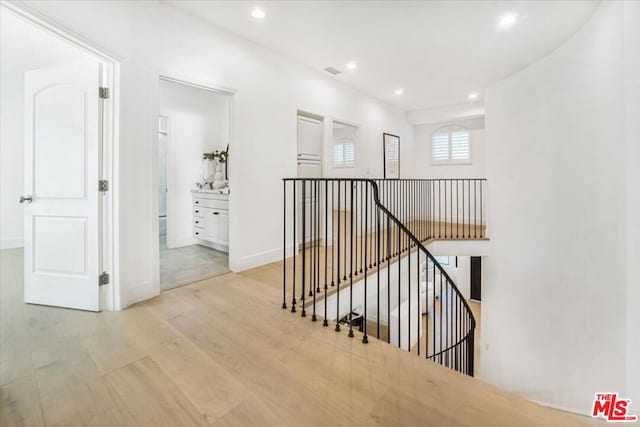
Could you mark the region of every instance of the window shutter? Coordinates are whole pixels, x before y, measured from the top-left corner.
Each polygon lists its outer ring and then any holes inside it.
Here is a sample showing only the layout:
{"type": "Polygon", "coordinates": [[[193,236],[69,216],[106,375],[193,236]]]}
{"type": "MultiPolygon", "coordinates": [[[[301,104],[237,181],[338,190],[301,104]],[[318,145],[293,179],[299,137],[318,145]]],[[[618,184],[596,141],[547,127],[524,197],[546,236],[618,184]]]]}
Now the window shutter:
{"type": "Polygon", "coordinates": [[[470,153],[469,132],[466,130],[457,131],[451,132],[451,160],[470,160],[470,153]]]}
{"type": "Polygon", "coordinates": [[[432,161],[438,163],[458,163],[471,160],[470,133],[467,129],[459,126],[448,126],[439,129],[433,134],[431,139],[432,145],[432,161]]]}
{"type": "Polygon", "coordinates": [[[432,140],[432,161],[445,161],[449,159],[449,132],[440,132],[433,135],[432,140]]]}
{"type": "Polygon", "coordinates": [[[343,139],[334,143],[333,148],[333,161],[334,167],[355,167],[355,145],[353,141],[349,139],[343,139]]]}

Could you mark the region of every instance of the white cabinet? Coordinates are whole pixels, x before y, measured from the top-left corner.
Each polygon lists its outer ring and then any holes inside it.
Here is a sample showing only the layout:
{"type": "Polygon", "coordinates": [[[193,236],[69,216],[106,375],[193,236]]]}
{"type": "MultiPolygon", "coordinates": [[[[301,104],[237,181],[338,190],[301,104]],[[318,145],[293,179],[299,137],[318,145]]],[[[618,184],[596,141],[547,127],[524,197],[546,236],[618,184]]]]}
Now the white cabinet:
{"type": "Polygon", "coordinates": [[[193,230],[194,236],[198,239],[198,243],[224,252],[228,252],[229,228],[228,199],[229,195],[216,193],[193,191],[193,230]]]}

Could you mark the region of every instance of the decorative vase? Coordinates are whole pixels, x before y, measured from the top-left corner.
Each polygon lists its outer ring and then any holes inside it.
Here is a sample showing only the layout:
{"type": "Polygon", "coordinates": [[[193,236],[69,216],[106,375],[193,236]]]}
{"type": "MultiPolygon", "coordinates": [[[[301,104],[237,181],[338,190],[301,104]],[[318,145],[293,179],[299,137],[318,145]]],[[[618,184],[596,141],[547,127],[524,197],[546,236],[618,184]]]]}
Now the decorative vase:
{"type": "Polygon", "coordinates": [[[205,184],[206,183],[211,181],[214,176],[214,172],[213,161],[208,159],[203,159],[201,163],[201,183],[205,184]]]}
{"type": "Polygon", "coordinates": [[[216,165],[216,171],[214,176],[214,180],[212,186],[213,189],[220,189],[225,187],[226,183],[224,179],[224,175],[221,162],[216,165]]]}

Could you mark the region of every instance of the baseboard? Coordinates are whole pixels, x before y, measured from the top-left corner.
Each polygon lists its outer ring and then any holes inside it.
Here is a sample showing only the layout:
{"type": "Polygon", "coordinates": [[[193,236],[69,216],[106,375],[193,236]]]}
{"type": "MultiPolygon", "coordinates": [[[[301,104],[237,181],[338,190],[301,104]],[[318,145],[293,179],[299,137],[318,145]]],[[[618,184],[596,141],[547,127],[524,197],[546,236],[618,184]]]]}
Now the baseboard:
{"type": "Polygon", "coordinates": [[[21,238],[8,238],[0,239],[0,249],[6,249],[19,248],[24,246],[24,239],[20,237],[21,238]]]}
{"type": "Polygon", "coordinates": [[[159,286],[154,287],[150,282],[134,286],[135,287],[126,288],[121,307],[123,310],[138,302],[140,302],[154,297],[159,294],[159,286]]]}
{"type": "MultiPolygon", "coordinates": [[[[252,255],[244,257],[240,259],[239,267],[239,271],[242,271],[250,269],[274,262],[281,261],[283,256],[283,249],[281,248],[274,249],[262,252],[252,255]]],[[[289,258],[293,253],[293,246],[288,246],[286,251],[289,258]]]]}
{"type": "Polygon", "coordinates": [[[546,407],[575,415],[582,416],[591,419],[591,414],[586,413],[583,411],[578,410],[569,408],[540,401],[536,400],[531,400],[531,401],[540,405],[546,407]]]}

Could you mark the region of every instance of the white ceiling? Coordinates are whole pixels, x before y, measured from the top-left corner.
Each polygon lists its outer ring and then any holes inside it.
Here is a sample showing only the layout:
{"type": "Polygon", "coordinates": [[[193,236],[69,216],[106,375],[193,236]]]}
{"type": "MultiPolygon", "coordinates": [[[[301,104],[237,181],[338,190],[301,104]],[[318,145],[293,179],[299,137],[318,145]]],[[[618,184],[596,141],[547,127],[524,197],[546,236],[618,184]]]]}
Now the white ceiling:
{"type": "Polygon", "coordinates": [[[237,1],[169,0],[176,7],[303,63],[317,70],[332,66],[344,72],[334,78],[407,110],[413,110],[467,102],[467,93],[485,88],[548,54],[568,38],[587,21],[599,2],[577,0],[557,1],[237,1]],[[498,18],[506,12],[519,13],[518,23],[508,31],[497,29],[498,18]],[[250,12],[256,5],[265,10],[267,15],[262,21],[252,18],[250,12]],[[358,69],[347,72],[345,64],[351,60],[357,61],[358,69]],[[394,95],[394,88],[404,88],[403,96],[394,95]]]}

